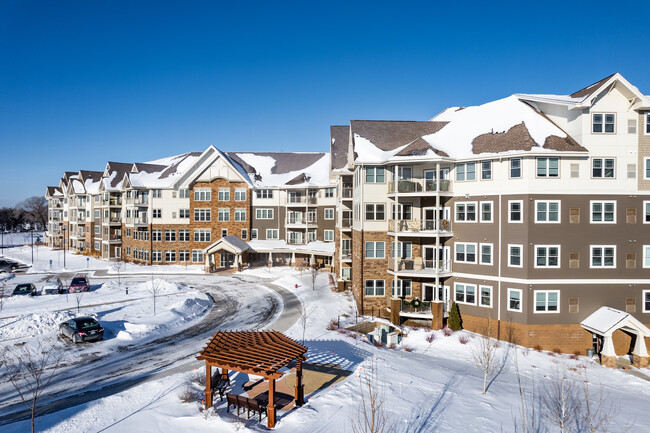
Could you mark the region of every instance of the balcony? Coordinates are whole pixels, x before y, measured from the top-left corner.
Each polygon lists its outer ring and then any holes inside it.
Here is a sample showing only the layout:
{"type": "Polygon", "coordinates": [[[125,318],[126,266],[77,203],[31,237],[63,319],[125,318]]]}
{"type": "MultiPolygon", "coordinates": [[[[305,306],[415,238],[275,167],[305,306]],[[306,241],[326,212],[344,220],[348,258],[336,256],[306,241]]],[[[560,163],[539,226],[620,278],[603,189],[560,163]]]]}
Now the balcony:
{"type": "Polygon", "coordinates": [[[107,200],[102,198],[102,204],[105,206],[117,207],[122,205],[122,198],[120,197],[111,197],[107,200]]]}
{"type": "Polygon", "coordinates": [[[126,224],[131,225],[148,225],[148,219],[146,215],[147,214],[145,214],[135,217],[128,217],[126,220],[126,224]]]}
{"type": "Polygon", "coordinates": [[[108,242],[111,243],[121,243],[121,236],[119,235],[113,234],[108,237],[108,242]]]}
{"type": "Polygon", "coordinates": [[[352,251],[349,249],[342,249],[341,252],[341,260],[346,261],[352,260],[352,251]]]}
{"type": "Polygon", "coordinates": [[[351,229],[351,228],[353,224],[352,218],[343,218],[341,221],[341,225],[342,229],[347,230],[351,229]]]}
{"type": "MultiPolygon", "coordinates": [[[[419,178],[419,179],[403,180],[397,181],[397,189],[394,182],[388,182],[388,194],[394,194],[397,192],[401,194],[417,193],[420,195],[429,195],[426,193],[434,194],[436,193],[437,181],[419,178]]],[[[451,180],[440,180],[440,192],[447,193],[452,192],[451,187],[451,180]]]]}
{"type": "Polygon", "coordinates": [[[451,260],[425,260],[421,258],[417,259],[397,259],[397,270],[395,266],[395,260],[389,256],[388,261],[388,267],[389,273],[396,274],[402,276],[425,277],[429,276],[433,277],[437,276],[447,276],[451,274],[451,260]]]}
{"type": "Polygon", "coordinates": [[[288,206],[299,205],[316,205],[317,203],[317,197],[295,196],[293,196],[289,195],[287,199],[287,204],[288,206]]]}
{"type": "Polygon", "coordinates": [[[295,238],[289,237],[288,241],[286,242],[289,244],[296,245],[300,245],[304,244],[303,239],[301,238],[295,238]]]}
{"type": "Polygon", "coordinates": [[[389,233],[410,236],[434,236],[438,235],[443,236],[452,236],[453,234],[451,220],[428,220],[418,221],[417,219],[413,220],[395,220],[391,219],[389,222],[389,233]]]}
{"type": "Polygon", "coordinates": [[[117,224],[121,224],[122,220],[121,219],[121,215],[119,214],[111,214],[109,217],[104,220],[104,223],[107,223],[112,225],[117,224]]]}
{"type": "Polygon", "coordinates": [[[353,197],[353,188],[349,187],[343,187],[341,191],[341,197],[344,199],[352,199],[353,197]]]}

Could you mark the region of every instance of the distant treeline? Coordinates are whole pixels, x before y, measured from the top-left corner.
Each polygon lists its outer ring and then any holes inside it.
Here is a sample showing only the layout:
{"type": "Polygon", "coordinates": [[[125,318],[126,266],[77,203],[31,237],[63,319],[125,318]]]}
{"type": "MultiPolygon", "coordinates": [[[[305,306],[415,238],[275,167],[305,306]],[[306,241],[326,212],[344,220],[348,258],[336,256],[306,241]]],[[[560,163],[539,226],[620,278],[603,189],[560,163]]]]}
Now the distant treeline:
{"type": "Polygon", "coordinates": [[[19,203],[14,207],[6,207],[0,208],[0,229],[6,231],[18,231],[32,228],[36,230],[46,230],[47,226],[48,214],[47,201],[44,197],[34,196],[19,203]]]}

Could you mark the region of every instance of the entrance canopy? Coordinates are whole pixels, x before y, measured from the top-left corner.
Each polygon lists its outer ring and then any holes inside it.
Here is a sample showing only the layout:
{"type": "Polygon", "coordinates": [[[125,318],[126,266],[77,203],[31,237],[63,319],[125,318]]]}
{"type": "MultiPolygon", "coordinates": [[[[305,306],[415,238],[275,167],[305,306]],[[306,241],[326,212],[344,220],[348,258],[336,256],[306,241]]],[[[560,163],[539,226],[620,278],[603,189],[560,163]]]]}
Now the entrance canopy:
{"type": "Polygon", "coordinates": [[[206,255],[215,253],[221,250],[237,255],[239,255],[246,251],[250,249],[249,244],[237,236],[233,235],[229,235],[221,238],[204,249],[204,254],[206,255]]]}
{"type": "Polygon", "coordinates": [[[601,307],[581,322],[581,326],[588,331],[603,336],[611,336],[613,332],[619,329],[644,337],[650,337],[650,330],[638,320],[628,313],[608,307],[601,307]]]}

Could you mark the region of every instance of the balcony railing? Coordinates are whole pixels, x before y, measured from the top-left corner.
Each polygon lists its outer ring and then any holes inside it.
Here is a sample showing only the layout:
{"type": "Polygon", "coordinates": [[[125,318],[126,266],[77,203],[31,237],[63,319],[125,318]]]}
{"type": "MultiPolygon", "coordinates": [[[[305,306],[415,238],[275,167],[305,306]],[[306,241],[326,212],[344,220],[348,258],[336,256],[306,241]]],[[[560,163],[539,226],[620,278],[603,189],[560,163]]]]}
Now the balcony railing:
{"type": "Polygon", "coordinates": [[[307,224],[307,221],[305,217],[296,217],[288,216],[286,220],[286,224],[294,224],[292,225],[301,224],[307,224]]]}
{"type": "Polygon", "coordinates": [[[353,188],[347,187],[343,187],[341,193],[342,198],[353,198],[353,188]]]}
{"type": "Polygon", "coordinates": [[[452,233],[452,224],[451,220],[425,220],[421,221],[415,220],[391,220],[389,222],[389,232],[406,232],[410,233],[421,232],[433,232],[438,231],[442,233],[448,232],[452,233]]]}
{"type": "Polygon", "coordinates": [[[341,258],[345,260],[350,259],[352,259],[352,253],[350,249],[342,249],[341,252],[341,258]]]}
{"type": "Polygon", "coordinates": [[[424,273],[432,272],[430,273],[451,272],[451,260],[425,260],[420,258],[418,259],[397,259],[397,269],[395,269],[395,260],[389,256],[388,261],[388,269],[395,272],[412,271],[417,272],[421,271],[424,273]]]}
{"type": "Polygon", "coordinates": [[[352,223],[352,218],[343,218],[342,221],[342,228],[348,228],[352,227],[353,221],[352,223]]]}
{"type": "Polygon", "coordinates": [[[288,244],[299,245],[304,243],[302,238],[293,238],[289,237],[288,242],[288,244]]]}
{"type": "Polygon", "coordinates": [[[121,223],[121,216],[119,215],[112,215],[108,218],[108,222],[111,223],[121,223]]]}
{"type": "Polygon", "coordinates": [[[411,302],[402,299],[401,304],[401,312],[408,313],[432,313],[431,302],[429,301],[422,301],[418,307],[413,306],[411,302]]]}
{"type": "Polygon", "coordinates": [[[141,215],[137,217],[129,217],[126,219],[126,223],[129,224],[148,224],[148,220],[146,215],[141,215]]]}
{"type": "MultiPolygon", "coordinates": [[[[388,184],[389,194],[392,194],[396,192],[403,193],[430,192],[436,192],[437,181],[433,181],[424,179],[412,179],[410,180],[401,180],[397,182],[397,189],[395,186],[395,182],[391,180],[388,184]]],[[[441,180],[439,192],[451,192],[451,180],[441,180]]]]}
{"type": "Polygon", "coordinates": [[[103,199],[102,200],[102,204],[110,206],[121,206],[122,204],[122,198],[120,197],[110,197],[109,200],[103,199]]]}

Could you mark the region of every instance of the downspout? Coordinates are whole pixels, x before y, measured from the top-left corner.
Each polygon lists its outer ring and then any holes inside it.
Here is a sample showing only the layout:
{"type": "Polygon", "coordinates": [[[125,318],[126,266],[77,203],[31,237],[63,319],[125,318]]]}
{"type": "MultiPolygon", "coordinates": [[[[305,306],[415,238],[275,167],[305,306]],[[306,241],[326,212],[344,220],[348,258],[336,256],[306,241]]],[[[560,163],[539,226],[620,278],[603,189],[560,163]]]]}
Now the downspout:
{"type": "MultiPolygon", "coordinates": [[[[502,226],[503,222],[502,211],[502,186],[499,182],[498,193],[498,210],[499,214],[498,223],[498,248],[499,252],[497,260],[498,260],[497,299],[497,340],[500,340],[501,312],[501,286],[502,264],[502,253],[503,249],[502,242],[502,226]]],[[[503,158],[500,156],[499,161],[500,169],[502,164],[503,158]]]]}
{"type": "MultiPolygon", "coordinates": [[[[439,219],[441,214],[440,205],[440,185],[441,181],[440,176],[440,163],[438,162],[435,169],[436,187],[436,200],[434,220],[436,231],[436,235],[435,239],[436,243],[434,256],[436,260],[434,264],[436,266],[437,270],[435,274],[435,282],[433,298],[436,298],[439,291],[440,279],[439,275],[440,269],[440,226],[441,222],[439,219]]],[[[444,288],[443,290],[443,299],[444,297],[444,288]]],[[[445,301],[441,300],[438,301],[445,301]]]]}
{"type": "MultiPolygon", "coordinates": [[[[361,296],[361,312],[363,316],[365,313],[364,306],[365,296],[365,286],[363,278],[365,258],[364,226],[364,211],[365,207],[364,198],[364,187],[365,183],[364,174],[364,164],[361,165],[358,178],[360,191],[359,215],[361,240],[360,270],[361,276],[361,286],[360,290],[361,296]]],[[[354,207],[354,200],[353,205],[354,207]]]]}

